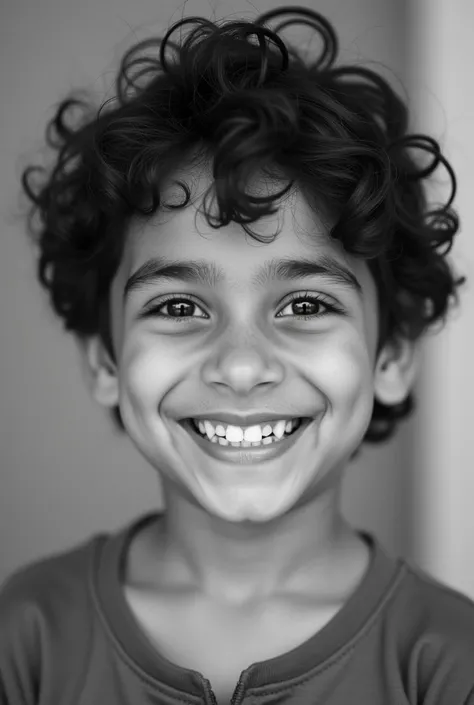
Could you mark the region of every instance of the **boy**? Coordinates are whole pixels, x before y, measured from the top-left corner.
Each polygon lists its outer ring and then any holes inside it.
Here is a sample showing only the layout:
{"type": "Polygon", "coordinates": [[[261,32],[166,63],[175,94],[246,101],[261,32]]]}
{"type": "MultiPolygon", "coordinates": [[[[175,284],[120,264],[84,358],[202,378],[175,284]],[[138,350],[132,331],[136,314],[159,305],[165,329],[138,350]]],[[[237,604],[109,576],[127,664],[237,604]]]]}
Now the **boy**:
{"type": "Polygon", "coordinates": [[[442,163],[456,186],[454,174],[433,139],[407,135],[407,109],[383,79],[365,69],[335,68],[338,40],[326,19],[305,8],[281,8],[248,22],[221,24],[193,18],[175,24],[149,59],[137,60],[138,51],[154,45],[145,41],[125,56],[117,84],[117,105],[86,114],[73,128],[65,114],[78,103],[64,101],[52,122],[59,155],[55,169],[37,189],[27,169],[22,182],[39,215],[39,280],[50,292],[53,307],[81,344],[95,396],[161,477],[166,509],[141,517],[113,535],[99,534],[75,548],[24,567],[6,580],[0,594],[0,701],[12,705],[88,705],[208,703],[261,704],[474,705],[474,602],[388,554],[372,534],[354,529],[340,514],[338,501],[343,474],[363,441],[384,441],[413,407],[412,392],[420,340],[429,326],[443,319],[462,279],[455,279],[445,257],[459,226],[450,202],[429,213],[422,182],[442,163]],[[311,24],[324,38],[321,57],[308,66],[279,37],[266,26],[270,19],[290,13],[311,24]],[[171,62],[163,47],[177,26],[196,23],[171,62]],[[420,166],[414,148],[431,154],[430,166],[420,166]],[[131,67],[137,66],[141,83],[131,83],[131,67]]]}

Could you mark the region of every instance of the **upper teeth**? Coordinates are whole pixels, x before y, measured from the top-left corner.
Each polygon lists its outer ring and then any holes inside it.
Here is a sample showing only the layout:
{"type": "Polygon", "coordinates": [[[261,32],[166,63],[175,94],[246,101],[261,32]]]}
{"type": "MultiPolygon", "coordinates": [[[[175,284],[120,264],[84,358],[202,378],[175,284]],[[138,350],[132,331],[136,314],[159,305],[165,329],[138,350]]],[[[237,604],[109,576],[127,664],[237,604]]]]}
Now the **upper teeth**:
{"type": "Polygon", "coordinates": [[[268,423],[264,425],[257,425],[246,427],[242,427],[224,424],[214,424],[208,420],[194,420],[202,434],[206,434],[210,440],[216,435],[224,437],[230,442],[240,442],[243,440],[251,442],[260,442],[264,436],[268,436],[273,433],[279,440],[284,435],[285,431],[289,433],[298,419],[283,420],[283,419],[272,425],[268,423]]]}

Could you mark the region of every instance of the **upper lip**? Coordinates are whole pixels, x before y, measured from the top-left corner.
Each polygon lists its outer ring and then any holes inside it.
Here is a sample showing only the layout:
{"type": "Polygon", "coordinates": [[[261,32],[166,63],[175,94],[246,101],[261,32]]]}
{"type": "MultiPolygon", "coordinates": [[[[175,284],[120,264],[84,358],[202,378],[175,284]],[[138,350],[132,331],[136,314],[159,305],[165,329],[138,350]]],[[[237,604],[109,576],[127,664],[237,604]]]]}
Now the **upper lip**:
{"type": "Polygon", "coordinates": [[[229,424],[239,426],[249,426],[261,424],[266,421],[275,422],[283,419],[288,420],[292,418],[300,418],[302,417],[297,417],[293,414],[277,414],[269,412],[254,413],[242,415],[231,413],[214,412],[210,411],[205,414],[199,414],[190,418],[204,420],[206,419],[220,421],[225,424],[229,424]]]}

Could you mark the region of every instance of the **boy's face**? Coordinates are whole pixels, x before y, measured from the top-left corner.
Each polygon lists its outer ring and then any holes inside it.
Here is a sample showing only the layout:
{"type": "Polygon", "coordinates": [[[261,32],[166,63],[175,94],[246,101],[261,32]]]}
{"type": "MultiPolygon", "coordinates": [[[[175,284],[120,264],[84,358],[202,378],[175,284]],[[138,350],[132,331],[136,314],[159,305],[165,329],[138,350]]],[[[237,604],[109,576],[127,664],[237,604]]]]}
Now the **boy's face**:
{"type": "MultiPolygon", "coordinates": [[[[256,232],[269,235],[281,227],[280,235],[269,244],[254,241],[235,223],[214,231],[195,210],[201,199],[184,209],[162,212],[151,221],[134,224],[130,230],[123,258],[111,289],[112,333],[117,359],[117,370],[97,380],[96,398],[108,407],[120,402],[121,415],[133,443],[159,472],[168,491],[177,492],[214,515],[233,522],[270,520],[310,500],[335,479],[361,441],[370,421],[378,379],[376,354],[378,319],[375,284],[365,263],[344,253],[340,245],[327,239],[327,228],[298,194],[282,204],[278,213],[250,225],[256,232]],[[253,413],[267,412],[286,417],[311,417],[311,422],[283,455],[261,463],[253,461],[243,447],[240,464],[214,458],[180,422],[198,415],[212,419],[219,412],[253,413]],[[158,280],[124,294],[126,282],[146,261],[155,257],[170,260],[201,260],[222,270],[223,280],[215,286],[181,280],[158,280]],[[268,260],[286,258],[320,260],[324,255],[350,271],[360,284],[360,289],[324,276],[254,283],[254,276],[268,260]],[[170,296],[180,299],[145,315],[170,296]],[[301,295],[302,302],[291,305],[291,294],[301,295]],[[305,295],[320,298],[321,303],[310,300],[304,308],[305,295]],[[312,318],[297,320],[306,309],[312,318]],[[342,310],[336,313],[325,306],[333,304],[342,310]],[[181,306],[187,318],[179,318],[181,306]]],[[[184,192],[173,184],[162,193],[164,202],[181,202],[184,192]]],[[[202,174],[197,177],[200,196],[211,181],[202,174]]]]}

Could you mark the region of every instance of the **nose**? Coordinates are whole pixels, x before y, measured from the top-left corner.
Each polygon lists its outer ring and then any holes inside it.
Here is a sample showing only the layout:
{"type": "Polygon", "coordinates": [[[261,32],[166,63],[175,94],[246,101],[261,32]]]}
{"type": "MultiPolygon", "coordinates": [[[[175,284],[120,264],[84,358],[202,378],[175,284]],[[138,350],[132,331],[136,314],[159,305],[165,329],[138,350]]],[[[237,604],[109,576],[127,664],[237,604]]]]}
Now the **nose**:
{"type": "Polygon", "coordinates": [[[281,383],[284,374],[282,365],[274,357],[270,358],[256,349],[246,349],[231,347],[221,354],[218,359],[207,363],[204,373],[206,383],[219,386],[223,385],[230,388],[236,396],[246,396],[250,394],[252,389],[256,386],[281,383]]]}

